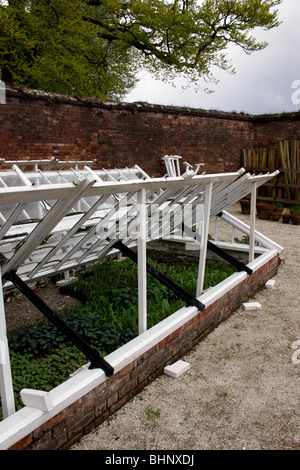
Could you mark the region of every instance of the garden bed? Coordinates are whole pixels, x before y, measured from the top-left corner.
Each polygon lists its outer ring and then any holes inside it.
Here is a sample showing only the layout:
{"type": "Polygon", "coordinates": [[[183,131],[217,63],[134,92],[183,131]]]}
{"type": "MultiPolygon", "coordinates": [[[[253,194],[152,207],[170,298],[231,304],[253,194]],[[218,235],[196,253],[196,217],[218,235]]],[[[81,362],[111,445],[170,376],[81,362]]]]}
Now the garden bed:
{"type": "MultiPolygon", "coordinates": [[[[105,261],[82,270],[78,275],[77,280],[62,288],[58,288],[53,281],[35,288],[43,298],[75,331],[81,335],[104,356],[119,348],[138,335],[137,276],[137,267],[132,261],[126,259],[121,261],[105,261]]],[[[86,358],[77,348],[66,342],[64,337],[30,304],[24,307],[25,300],[17,292],[11,292],[6,299],[6,307],[8,318],[8,336],[16,406],[19,410],[23,405],[20,399],[20,389],[27,388],[48,391],[68,379],[70,374],[87,362],[86,358]],[[25,309],[26,314],[20,324],[20,303],[25,309]]],[[[152,261],[163,272],[189,292],[195,293],[198,267],[198,260],[150,251],[152,261]]],[[[150,328],[184,306],[184,302],[153,278],[148,277],[148,328],[150,328]]],[[[223,262],[208,261],[204,288],[217,284],[234,272],[232,267],[223,262]]]]}

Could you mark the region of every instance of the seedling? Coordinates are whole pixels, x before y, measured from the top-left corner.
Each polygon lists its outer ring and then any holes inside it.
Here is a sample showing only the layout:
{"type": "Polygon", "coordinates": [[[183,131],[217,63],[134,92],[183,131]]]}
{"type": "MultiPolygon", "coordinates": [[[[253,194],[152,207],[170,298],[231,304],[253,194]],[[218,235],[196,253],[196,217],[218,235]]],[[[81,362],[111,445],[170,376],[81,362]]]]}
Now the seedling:
{"type": "Polygon", "coordinates": [[[155,410],[157,411],[151,410],[147,410],[146,415],[147,415],[147,419],[153,421],[158,418],[160,418],[161,414],[161,410],[159,409],[155,410]]]}

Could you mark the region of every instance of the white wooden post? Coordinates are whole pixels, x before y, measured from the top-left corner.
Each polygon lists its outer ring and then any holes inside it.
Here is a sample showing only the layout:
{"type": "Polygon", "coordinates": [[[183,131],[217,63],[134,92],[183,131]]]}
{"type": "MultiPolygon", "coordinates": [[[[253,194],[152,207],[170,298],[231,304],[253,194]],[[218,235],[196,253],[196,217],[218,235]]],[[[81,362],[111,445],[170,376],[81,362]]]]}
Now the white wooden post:
{"type": "Polygon", "coordinates": [[[215,236],[214,240],[217,241],[218,239],[218,216],[215,216],[215,236]]]}
{"type": "Polygon", "coordinates": [[[137,243],[138,263],[138,301],[139,323],[139,335],[147,330],[147,281],[146,258],[146,249],[147,227],[146,193],[146,189],[143,189],[137,193],[137,199],[139,214],[139,230],[137,243]]]}
{"type": "Polygon", "coordinates": [[[8,345],[6,333],[6,325],[4,304],[3,295],[1,272],[1,267],[0,270],[0,392],[3,418],[6,418],[15,412],[15,405],[12,381],[10,362],[8,345]]]}
{"type": "Polygon", "coordinates": [[[250,230],[249,251],[249,262],[253,261],[254,259],[254,255],[255,235],[255,223],[256,203],[257,184],[255,181],[252,186],[251,193],[250,217],[250,230]]]}
{"type": "Polygon", "coordinates": [[[205,272],[205,268],[207,249],[207,243],[209,226],[210,214],[212,195],[212,182],[206,184],[205,193],[204,209],[203,224],[203,228],[201,236],[201,242],[199,262],[198,276],[196,296],[199,297],[203,290],[204,276],[205,272]]]}

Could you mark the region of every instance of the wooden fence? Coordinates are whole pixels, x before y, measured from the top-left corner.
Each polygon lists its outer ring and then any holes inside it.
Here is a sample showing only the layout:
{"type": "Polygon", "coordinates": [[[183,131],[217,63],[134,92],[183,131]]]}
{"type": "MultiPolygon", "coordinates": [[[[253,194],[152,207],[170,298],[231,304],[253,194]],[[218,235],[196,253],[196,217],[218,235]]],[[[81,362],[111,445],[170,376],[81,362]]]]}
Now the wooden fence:
{"type": "Polygon", "coordinates": [[[284,140],[279,142],[278,148],[252,148],[243,150],[243,164],[246,170],[254,173],[267,172],[272,172],[278,169],[280,174],[259,188],[258,197],[268,201],[279,202],[289,205],[294,204],[300,204],[300,148],[298,139],[289,141],[284,140]]]}

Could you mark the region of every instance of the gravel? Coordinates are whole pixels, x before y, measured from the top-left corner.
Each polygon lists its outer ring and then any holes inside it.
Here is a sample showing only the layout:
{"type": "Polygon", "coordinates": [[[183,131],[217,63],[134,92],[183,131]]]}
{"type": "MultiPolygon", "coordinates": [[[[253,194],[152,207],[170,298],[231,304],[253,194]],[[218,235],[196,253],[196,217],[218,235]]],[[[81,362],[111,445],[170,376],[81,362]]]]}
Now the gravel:
{"type": "MultiPolygon", "coordinates": [[[[260,302],[261,310],[246,311],[241,307],[183,358],[192,365],[188,371],[176,379],[163,374],[100,426],[73,446],[72,450],[243,450],[300,450],[299,410],[300,386],[300,309],[298,295],[300,288],[300,261],[299,244],[300,226],[286,225],[282,223],[257,219],[256,229],[284,247],[282,262],[274,279],[276,283],[273,289],[263,289],[248,301],[260,302]]],[[[249,222],[249,216],[241,214],[239,205],[235,205],[228,211],[245,222],[249,222]]]]}
{"type": "MultiPolygon", "coordinates": [[[[190,363],[190,369],[180,377],[175,379],[163,374],[94,431],[82,438],[72,449],[77,450],[236,450],[300,450],[299,408],[300,398],[300,306],[298,296],[300,289],[300,254],[299,250],[300,226],[256,219],[256,229],[283,246],[282,261],[276,276],[274,289],[262,289],[248,302],[260,302],[261,310],[246,311],[241,307],[182,359],[190,363]]],[[[5,295],[6,322],[8,330],[41,320],[43,316],[16,290],[5,295]]],[[[39,295],[57,312],[63,312],[68,305],[73,305],[78,301],[59,292],[54,282],[34,287],[39,295]]],[[[243,221],[249,223],[249,216],[241,214],[239,205],[235,205],[228,211],[243,221]]],[[[225,226],[219,223],[219,227],[225,235],[225,226]]]]}

